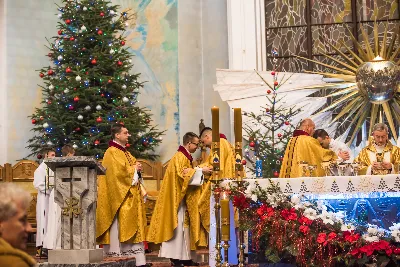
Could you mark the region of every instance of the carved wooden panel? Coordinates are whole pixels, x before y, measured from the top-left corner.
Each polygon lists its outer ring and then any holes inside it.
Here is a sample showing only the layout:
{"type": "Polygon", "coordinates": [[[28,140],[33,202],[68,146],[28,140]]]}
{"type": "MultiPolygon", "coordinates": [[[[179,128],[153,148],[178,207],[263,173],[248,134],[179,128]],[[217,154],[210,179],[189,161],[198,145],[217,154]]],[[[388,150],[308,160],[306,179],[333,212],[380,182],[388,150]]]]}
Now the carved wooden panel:
{"type": "Polygon", "coordinates": [[[4,181],[5,179],[5,168],[2,166],[0,166],[0,182],[4,181]]]}
{"type": "Polygon", "coordinates": [[[12,177],[11,177],[13,182],[33,182],[34,175],[34,171],[37,169],[38,165],[36,162],[28,160],[23,160],[21,161],[20,161],[12,167],[12,177]]]}
{"type": "Polygon", "coordinates": [[[36,219],[36,211],[37,197],[37,193],[31,193],[32,198],[28,209],[28,220],[31,224],[34,232],[35,231],[36,231],[37,224],[36,219]]]}
{"type": "Polygon", "coordinates": [[[138,159],[136,160],[142,164],[142,170],[141,174],[143,179],[145,182],[145,184],[147,191],[158,191],[160,188],[160,183],[161,163],[159,162],[155,162],[147,160],[142,159],[138,159]]]}

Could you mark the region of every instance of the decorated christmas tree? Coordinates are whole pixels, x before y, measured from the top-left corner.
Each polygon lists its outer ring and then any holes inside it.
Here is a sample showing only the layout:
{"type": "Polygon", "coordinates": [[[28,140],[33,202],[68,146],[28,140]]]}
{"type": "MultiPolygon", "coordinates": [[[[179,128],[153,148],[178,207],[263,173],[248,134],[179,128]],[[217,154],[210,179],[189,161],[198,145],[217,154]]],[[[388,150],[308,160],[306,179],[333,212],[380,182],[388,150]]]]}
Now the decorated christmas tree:
{"type": "Polygon", "coordinates": [[[130,132],[131,136],[127,148],[136,157],[152,159],[156,157],[154,149],[162,140],[162,133],[152,123],[151,115],[147,109],[138,106],[138,95],[143,83],[138,81],[139,75],[129,73],[132,66],[131,53],[127,50],[124,29],[134,23],[135,15],[129,10],[121,13],[117,12],[118,6],[112,5],[111,1],[95,0],[62,0],[63,6],[58,6],[59,15],[58,32],[57,36],[51,38],[48,42],[50,64],[39,71],[39,76],[44,80],[41,86],[43,98],[42,104],[31,117],[35,136],[28,141],[31,154],[40,157],[47,148],[55,148],[59,154],[63,145],[70,144],[76,149],[78,155],[90,155],[101,159],[111,139],[110,128],[117,123],[124,124],[130,132]]]}
{"type": "Polygon", "coordinates": [[[277,69],[277,59],[275,58],[277,51],[273,49],[272,54],[274,56],[272,60],[274,68],[270,73],[273,77],[273,84],[269,84],[257,71],[258,75],[267,86],[267,106],[261,108],[261,114],[251,113],[243,113],[250,119],[245,123],[244,128],[248,142],[245,148],[245,157],[251,164],[250,168],[257,177],[278,177],[285,148],[296,126],[292,124],[292,118],[299,113],[302,109],[291,106],[289,107],[284,105],[284,98],[287,96],[279,93],[279,88],[289,80],[292,75],[282,75],[281,79],[277,69]]]}

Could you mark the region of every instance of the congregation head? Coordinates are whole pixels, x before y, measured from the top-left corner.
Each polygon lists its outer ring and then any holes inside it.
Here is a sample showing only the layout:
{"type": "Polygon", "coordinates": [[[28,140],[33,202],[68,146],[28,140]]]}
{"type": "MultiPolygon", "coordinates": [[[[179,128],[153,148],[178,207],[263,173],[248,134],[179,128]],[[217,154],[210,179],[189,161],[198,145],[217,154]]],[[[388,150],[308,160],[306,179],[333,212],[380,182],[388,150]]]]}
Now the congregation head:
{"type": "Polygon", "coordinates": [[[47,150],[47,151],[45,155],[45,158],[54,158],[56,155],[56,151],[54,149],[51,149],[47,150]]]}
{"type": "Polygon", "coordinates": [[[194,153],[197,149],[199,145],[200,141],[198,136],[195,133],[191,132],[187,132],[183,137],[183,145],[190,153],[194,153]]]}
{"type": "Polygon", "coordinates": [[[378,123],[374,125],[372,131],[372,136],[374,140],[374,143],[379,146],[385,146],[388,140],[388,136],[389,130],[387,126],[383,123],[378,123]]]}
{"type": "Polygon", "coordinates": [[[306,118],[300,122],[299,129],[304,131],[308,133],[311,137],[314,133],[315,129],[315,124],[310,118],[306,118]]]}
{"type": "Polygon", "coordinates": [[[131,136],[129,133],[128,129],[122,124],[115,124],[111,129],[111,135],[112,139],[123,145],[126,145],[129,141],[129,137],[131,136]]]}
{"type": "Polygon", "coordinates": [[[321,145],[321,146],[325,148],[329,148],[330,140],[329,134],[323,129],[316,129],[313,135],[314,138],[318,140],[318,141],[321,145]]]}
{"type": "Polygon", "coordinates": [[[25,250],[27,247],[28,234],[33,230],[27,218],[27,212],[31,198],[29,193],[14,183],[1,183],[0,186],[0,236],[13,247],[18,249],[25,250]]]}
{"type": "Polygon", "coordinates": [[[201,131],[200,136],[201,142],[206,146],[211,146],[212,142],[212,128],[208,127],[206,127],[201,131]]]}
{"type": "Polygon", "coordinates": [[[63,156],[66,157],[74,156],[75,152],[75,149],[70,145],[64,145],[61,150],[63,156]]]}

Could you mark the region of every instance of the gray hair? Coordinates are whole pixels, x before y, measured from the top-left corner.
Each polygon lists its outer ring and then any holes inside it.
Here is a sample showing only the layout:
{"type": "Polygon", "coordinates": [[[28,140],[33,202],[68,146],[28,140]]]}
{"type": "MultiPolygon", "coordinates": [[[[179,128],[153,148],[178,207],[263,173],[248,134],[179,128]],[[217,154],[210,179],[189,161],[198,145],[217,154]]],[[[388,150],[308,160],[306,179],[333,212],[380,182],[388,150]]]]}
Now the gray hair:
{"type": "Polygon", "coordinates": [[[31,200],[31,194],[25,190],[14,183],[4,182],[0,184],[0,222],[5,221],[9,219],[14,216],[17,212],[17,205],[21,205],[25,209],[27,209],[31,200]]]}
{"type": "Polygon", "coordinates": [[[387,131],[385,132],[389,133],[389,130],[387,125],[383,123],[378,123],[374,125],[373,128],[373,132],[376,131],[387,131]]]}

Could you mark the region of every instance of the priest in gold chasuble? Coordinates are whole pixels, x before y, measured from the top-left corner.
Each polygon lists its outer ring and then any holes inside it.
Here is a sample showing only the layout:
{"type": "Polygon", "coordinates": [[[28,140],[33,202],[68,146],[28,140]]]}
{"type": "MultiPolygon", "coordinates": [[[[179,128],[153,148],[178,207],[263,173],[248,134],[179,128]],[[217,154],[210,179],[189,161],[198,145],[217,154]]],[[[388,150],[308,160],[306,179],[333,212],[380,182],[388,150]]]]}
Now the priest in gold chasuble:
{"type": "Polygon", "coordinates": [[[309,165],[314,165],[317,167],[314,172],[317,177],[325,176],[325,173],[321,166],[322,161],[328,161],[335,160],[337,157],[333,151],[322,148],[319,142],[312,137],[315,129],[315,123],[310,119],[306,119],[301,122],[299,129],[295,130],[292,137],[288,142],[279,175],[280,178],[298,178],[303,176],[301,168],[299,163],[303,162],[309,165]]]}
{"type": "Polygon", "coordinates": [[[147,241],[155,243],[162,243],[159,254],[160,257],[170,258],[173,266],[192,266],[197,264],[191,260],[191,250],[195,250],[200,246],[207,246],[207,233],[200,223],[200,217],[198,211],[198,201],[201,191],[201,185],[203,182],[203,174],[210,174],[213,169],[207,167],[201,168],[192,166],[192,158],[191,154],[197,150],[199,143],[199,139],[196,134],[189,132],[184,135],[183,140],[183,146],[180,146],[178,150],[169,162],[161,187],[150,223],[147,236],[147,241]]]}
{"type": "Polygon", "coordinates": [[[392,173],[395,173],[395,169],[398,169],[398,165],[400,162],[400,151],[399,147],[393,145],[388,139],[388,128],[384,123],[379,123],[374,125],[372,134],[372,138],[370,138],[368,146],[363,149],[355,159],[354,162],[357,162],[361,164],[361,167],[359,171],[359,175],[384,175],[392,173]]]}
{"type": "MultiPolygon", "coordinates": [[[[222,179],[235,179],[235,164],[234,149],[232,145],[228,142],[223,134],[220,134],[220,168],[219,177],[222,179]]],[[[210,209],[211,187],[211,182],[207,181],[203,186],[201,196],[199,202],[199,210],[201,218],[201,222],[203,226],[209,234],[210,226],[210,209]]],[[[201,140],[204,146],[211,148],[212,142],[212,128],[207,127],[202,130],[201,135],[201,140]]],[[[199,166],[206,166],[213,167],[213,156],[211,150],[210,153],[205,163],[204,163],[199,166]]]]}
{"type": "Polygon", "coordinates": [[[137,266],[146,266],[146,261],[144,252],[143,241],[145,241],[145,233],[146,219],[144,201],[144,196],[142,196],[140,177],[141,165],[126,149],[125,146],[128,142],[129,134],[127,129],[122,125],[118,124],[112,128],[111,133],[114,140],[109,142],[109,147],[105,153],[102,164],[106,169],[106,174],[98,178],[98,195],[96,213],[96,235],[97,243],[103,245],[104,252],[108,255],[116,257],[121,256],[126,257],[135,256],[137,266]]]}

